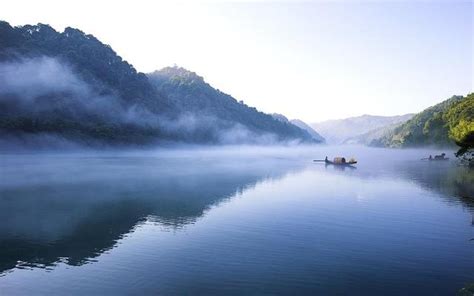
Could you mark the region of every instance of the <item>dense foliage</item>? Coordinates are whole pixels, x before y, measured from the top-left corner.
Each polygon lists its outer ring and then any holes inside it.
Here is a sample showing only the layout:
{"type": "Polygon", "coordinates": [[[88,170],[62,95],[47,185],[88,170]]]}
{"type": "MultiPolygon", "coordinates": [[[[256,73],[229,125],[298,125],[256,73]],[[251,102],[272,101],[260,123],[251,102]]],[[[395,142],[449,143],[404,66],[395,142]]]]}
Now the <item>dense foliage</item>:
{"type": "Polygon", "coordinates": [[[453,97],[427,109],[417,114],[407,121],[379,139],[371,143],[389,147],[413,147],[431,145],[446,146],[455,145],[449,136],[449,128],[446,123],[444,114],[452,107],[456,104],[464,100],[465,98],[461,96],[453,96],[453,97]]]}
{"type": "Polygon", "coordinates": [[[158,91],[166,95],[171,101],[174,106],[178,109],[180,114],[195,114],[192,118],[200,125],[208,125],[206,124],[218,125],[222,128],[229,129],[231,133],[223,136],[230,142],[240,142],[240,137],[254,136],[264,134],[278,136],[274,139],[270,138],[266,140],[284,141],[292,138],[303,139],[306,141],[312,141],[312,137],[304,130],[290,123],[277,120],[270,115],[258,111],[256,108],[250,107],[241,101],[239,102],[231,96],[213,88],[195,73],[180,67],[168,67],[161,70],[149,74],[148,76],[158,91]]]}
{"type": "Polygon", "coordinates": [[[238,130],[242,135],[234,140],[242,142],[252,142],[254,138],[271,135],[271,140],[284,141],[310,141],[311,137],[304,131],[292,125],[278,122],[270,116],[238,102],[232,97],[214,89],[196,75],[183,69],[176,73],[177,69],[169,68],[161,71],[161,81],[154,74],[152,79],[137,71],[113,51],[111,47],[102,43],[93,36],[72,28],[67,28],[61,33],[46,25],[12,27],[6,22],[0,21],[0,77],[0,131],[3,135],[36,134],[55,134],[65,138],[95,143],[145,144],[165,140],[206,143],[218,143],[230,138],[229,134],[238,130]]]}
{"type": "Polygon", "coordinates": [[[466,99],[454,105],[445,113],[444,118],[449,128],[449,137],[454,140],[457,145],[461,147],[456,154],[457,156],[471,165],[474,165],[474,93],[472,93],[466,97],[466,99]]]}
{"type": "Polygon", "coordinates": [[[107,92],[117,94],[126,101],[147,102],[147,107],[159,110],[161,103],[167,103],[153,89],[143,73],[138,73],[133,67],[114,52],[111,47],[102,43],[93,36],[86,34],[79,30],[67,27],[62,34],[56,31],[48,25],[40,24],[34,26],[28,25],[20,27],[11,27],[7,22],[0,22],[0,62],[41,56],[55,57],[71,65],[81,78],[95,87],[102,93],[107,92]]]}
{"type": "Polygon", "coordinates": [[[449,99],[429,108],[418,114],[408,121],[372,143],[372,144],[393,147],[412,147],[428,145],[445,146],[452,146],[457,145],[461,148],[456,155],[462,156],[468,161],[472,162],[472,150],[474,147],[474,94],[470,94],[464,97],[462,96],[454,96],[449,99]]]}
{"type": "Polygon", "coordinates": [[[447,110],[443,116],[443,120],[447,123],[447,127],[449,128],[449,134],[450,138],[454,140],[459,146],[464,147],[474,147],[474,93],[467,96],[464,100],[460,101],[447,110]]]}

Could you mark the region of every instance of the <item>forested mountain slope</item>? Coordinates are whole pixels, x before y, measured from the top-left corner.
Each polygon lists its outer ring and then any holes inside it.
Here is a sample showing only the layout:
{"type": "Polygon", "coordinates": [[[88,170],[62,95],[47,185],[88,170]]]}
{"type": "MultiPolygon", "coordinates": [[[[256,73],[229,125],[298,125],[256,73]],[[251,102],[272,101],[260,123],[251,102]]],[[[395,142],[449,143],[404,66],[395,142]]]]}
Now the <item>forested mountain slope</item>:
{"type": "Polygon", "coordinates": [[[165,95],[183,117],[183,121],[190,121],[209,129],[216,128],[229,130],[230,132],[219,136],[226,142],[237,143],[249,137],[258,138],[262,141],[284,141],[290,139],[298,139],[311,142],[312,138],[307,132],[290,123],[277,120],[270,115],[260,112],[256,108],[250,107],[242,102],[238,102],[235,98],[216,89],[204,81],[204,79],[195,73],[180,67],[168,67],[161,70],[148,74],[149,79],[159,92],[165,95]]]}
{"type": "Polygon", "coordinates": [[[474,132],[473,119],[473,114],[474,110],[473,105],[473,96],[472,94],[465,97],[461,96],[454,96],[415,115],[414,117],[374,142],[375,145],[390,147],[413,147],[430,145],[443,146],[454,146],[455,143],[461,143],[470,137],[469,135],[474,132]]]}
{"type": "Polygon", "coordinates": [[[145,145],[168,141],[199,143],[268,143],[292,141],[297,142],[311,142],[311,135],[295,126],[284,124],[255,109],[239,103],[231,97],[214,89],[196,76],[177,75],[171,73],[174,69],[162,70],[162,81],[155,74],[151,79],[118,56],[112,48],[92,36],[71,27],[59,33],[49,26],[41,24],[12,27],[6,22],[0,22],[0,134],[3,139],[36,137],[41,143],[41,137],[45,135],[76,141],[87,144],[124,145],[145,145]]]}

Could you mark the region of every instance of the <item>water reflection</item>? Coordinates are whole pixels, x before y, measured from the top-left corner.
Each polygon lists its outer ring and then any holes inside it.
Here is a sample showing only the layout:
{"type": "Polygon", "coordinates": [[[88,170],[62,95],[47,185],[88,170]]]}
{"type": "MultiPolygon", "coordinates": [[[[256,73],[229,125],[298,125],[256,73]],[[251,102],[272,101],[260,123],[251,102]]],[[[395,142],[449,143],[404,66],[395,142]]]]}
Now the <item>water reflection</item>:
{"type": "MultiPolygon", "coordinates": [[[[424,189],[438,193],[440,197],[445,199],[446,202],[456,203],[460,203],[471,211],[474,211],[474,170],[468,167],[459,165],[456,161],[430,162],[422,161],[418,159],[404,158],[395,161],[390,157],[385,158],[381,157],[374,162],[366,154],[356,167],[344,166],[324,166],[327,173],[337,173],[357,178],[366,179],[392,179],[396,178],[414,183],[424,189]]],[[[390,151],[384,153],[394,153],[390,151]]]]}
{"type": "Polygon", "coordinates": [[[331,170],[341,171],[352,170],[356,170],[357,168],[356,166],[350,165],[342,165],[344,166],[338,165],[324,164],[325,169],[327,170],[331,170]]]}
{"type": "Polygon", "coordinates": [[[282,160],[266,160],[265,164],[255,161],[237,165],[232,161],[223,162],[219,159],[208,158],[204,160],[187,158],[170,160],[160,157],[78,157],[65,159],[55,156],[17,156],[9,158],[3,156],[4,177],[0,184],[0,215],[2,219],[0,226],[0,271],[6,271],[13,268],[46,267],[62,262],[72,265],[79,265],[89,262],[97,256],[115,246],[117,241],[145,221],[152,221],[170,229],[178,229],[199,219],[210,207],[242,192],[263,180],[279,178],[290,171],[302,168],[294,165],[289,166],[282,160]]]}
{"type": "Polygon", "coordinates": [[[208,291],[222,294],[230,289],[247,293],[264,286],[275,294],[289,292],[292,288],[309,295],[338,291],[376,291],[378,295],[402,295],[408,282],[412,291],[431,291],[429,284],[450,292],[471,275],[469,258],[471,229],[460,205],[472,211],[472,172],[453,163],[431,163],[415,161],[421,152],[376,150],[360,150],[357,168],[327,166],[310,161],[319,153],[310,150],[306,153],[291,151],[276,155],[254,155],[181,153],[177,155],[58,155],[2,157],[2,177],[0,181],[0,212],[3,222],[0,226],[0,269],[4,276],[0,286],[11,291],[29,291],[25,286],[51,291],[69,280],[83,279],[80,286],[71,286],[69,291],[85,294],[84,287],[92,293],[126,291],[136,294],[143,287],[166,295],[208,291]],[[38,269],[33,272],[18,271],[14,268],[51,267],[50,286],[37,280],[38,269]],[[121,279],[130,278],[131,283],[141,282],[141,287],[107,278],[108,272],[121,279]],[[85,265],[66,271],[62,268],[69,265],[85,265]],[[84,264],[98,259],[98,264],[84,264]],[[438,283],[442,276],[447,284],[438,283]]]}
{"type": "Polygon", "coordinates": [[[467,167],[458,165],[454,163],[445,162],[441,163],[428,163],[423,165],[401,166],[397,167],[398,171],[402,173],[405,178],[413,181],[425,189],[437,192],[449,202],[459,203],[460,202],[470,210],[474,212],[474,171],[467,167]]]}

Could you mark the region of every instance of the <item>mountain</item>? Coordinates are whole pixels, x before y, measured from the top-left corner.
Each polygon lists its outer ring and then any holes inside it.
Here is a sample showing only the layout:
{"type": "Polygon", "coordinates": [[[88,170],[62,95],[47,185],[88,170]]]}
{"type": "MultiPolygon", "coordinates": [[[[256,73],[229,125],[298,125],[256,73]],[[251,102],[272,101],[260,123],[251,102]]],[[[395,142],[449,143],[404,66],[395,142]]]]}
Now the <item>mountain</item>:
{"type": "Polygon", "coordinates": [[[461,96],[454,96],[415,115],[414,117],[374,142],[376,145],[388,147],[414,147],[430,145],[443,146],[453,146],[456,144],[467,149],[472,148],[474,144],[474,95],[471,94],[465,97],[461,96]]]}
{"type": "Polygon", "coordinates": [[[184,129],[180,127],[180,132],[184,132],[189,135],[195,137],[197,132],[201,131],[201,136],[207,136],[210,132],[218,137],[218,142],[235,143],[246,142],[249,138],[259,143],[289,141],[299,141],[314,142],[307,132],[288,122],[278,120],[273,117],[243,103],[238,101],[233,97],[214,88],[205,82],[203,78],[192,72],[180,67],[168,67],[161,70],[148,74],[149,80],[160,93],[164,94],[178,111],[181,117],[178,122],[184,124],[184,129]],[[193,123],[193,128],[187,130],[189,122],[193,123]]]}
{"type": "Polygon", "coordinates": [[[290,121],[287,117],[282,114],[277,113],[274,113],[270,114],[273,118],[281,122],[288,123],[290,123],[290,121]]]}
{"type": "Polygon", "coordinates": [[[315,140],[319,142],[323,143],[326,141],[324,137],[323,137],[309,125],[306,123],[298,119],[294,119],[290,121],[290,122],[295,125],[302,129],[306,130],[312,137],[315,140]]]}
{"type": "Polygon", "coordinates": [[[305,130],[275,120],[271,116],[258,111],[213,88],[197,75],[181,68],[167,68],[149,75],[135,71],[134,67],[117,55],[111,47],[101,42],[93,36],[69,27],[59,33],[49,26],[43,24],[12,27],[6,22],[0,21],[0,131],[3,144],[20,139],[23,146],[30,142],[32,145],[71,141],[94,145],[147,145],[164,141],[200,143],[242,143],[313,142],[311,137],[305,130]]]}
{"type": "Polygon", "coordinates": [[[10,143],[12,138],[21,138],[22,145],[33,140],[34,145],[45,143],[53,138],[80,141],[87,144],[109,143],[114,144],[143,144],[171,136],[158,127],[154,114],[169,112],[171,108],[166,99],[155,90],[144,74],[138,72],[129,64],[121,59],[112,49],[95,38],[76,29],[66,28],[61,34],[47,25],[12,27],[7,22],[0,22],[0,129],[3,137],[10,143]],[[146,120],[137,122],[137,118],[146,120]]]}
{"type": "Polygon", "coordinates": [[[326,140],[328,143],[335,144],[339,144],[350,138],[353,138],[375,130],[393,125],[399,123],[401,123],[409,119],[414,115],[411,114],[405,114],[407,115],[393,116],[379,116],[365,115],[336,120],[330,120],[311,124],[311,127],[318,131],[326,140]]]}
{"type": "Polygon", "coordinates": [[[385,135],[388,134],[403,123],[395,123],[389,125],[380,127],[369,131],[365,133],[352,137],[347,138],[343,142],[343,144],[348,144],[352,145],[356,144],[361,145],[373,146],[376,141],[385,135]]]}
{"type": "Polygon", "coordinates": [[[298,119],[289,120],[287,117],[281,114],[277,113],[272,113],[271,116],[278,121],[293,125],[299,127],[299,128],[304,130],[310,134],[313,140],[319,143],[324,143],[325,139],[320,135],[312,128],[309,125],[302,121],[298,119]]]}

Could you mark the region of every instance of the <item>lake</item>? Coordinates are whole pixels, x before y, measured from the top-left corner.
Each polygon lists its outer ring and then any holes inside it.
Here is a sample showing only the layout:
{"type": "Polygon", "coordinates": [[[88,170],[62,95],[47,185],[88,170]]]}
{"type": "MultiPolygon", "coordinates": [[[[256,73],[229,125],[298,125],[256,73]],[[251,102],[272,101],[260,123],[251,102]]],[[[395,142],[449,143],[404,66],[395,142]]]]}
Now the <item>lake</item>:
{"type": "Polygon", "coordinates": [[[346,146],[322,146],[318,147],[269,148],[249,147],[159,149],[152,151],[129,151],[2,154],[0,188],[0,295],[101,295],[124,294],[155,295],[455,295],[467,283],[474,282],[474,185],[474,171],[456,165],[455,161],[437,162],[419,161],[422,157],[440,152],[435,150],[394,150],[346,146]],[[355,168],[342,168],[311,162],[315,158],[321,158],[338,155],[356,156],[359,161],[355,168]]]}

